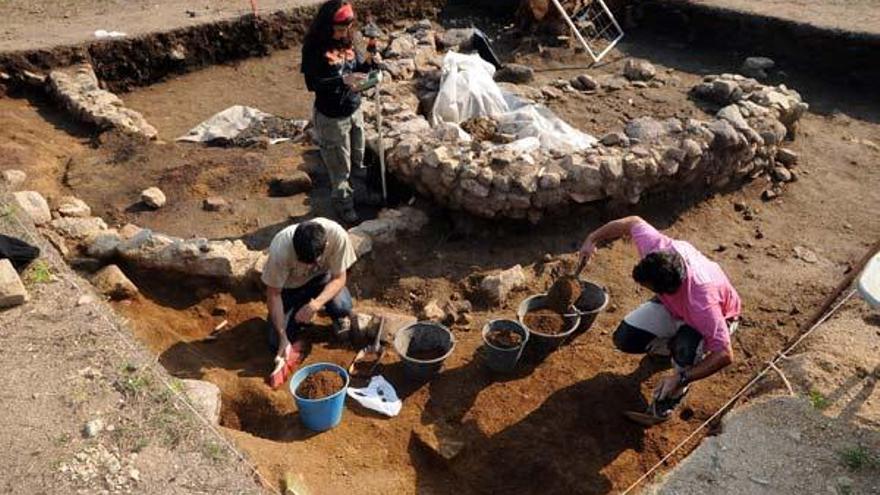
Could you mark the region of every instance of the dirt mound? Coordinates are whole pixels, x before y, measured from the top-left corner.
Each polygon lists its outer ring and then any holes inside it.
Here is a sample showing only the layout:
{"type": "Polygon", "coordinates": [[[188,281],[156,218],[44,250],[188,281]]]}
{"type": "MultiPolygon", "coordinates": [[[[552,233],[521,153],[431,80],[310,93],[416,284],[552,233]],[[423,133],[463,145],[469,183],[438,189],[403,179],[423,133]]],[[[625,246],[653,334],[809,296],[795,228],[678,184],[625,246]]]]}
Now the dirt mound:
{"type": "Polygon", "coordinates": [[[573,277],[569,276],[565,276],[558,279],[552,286],[548,292],[547,299],[547,306],[555,312],[563,314],[581,297],[581,289],[579,281],[573,277]]]}
{"type": "Polygon", "coordinates": [[[519,347],[523,339],[521,334],[509,329],[502,329],[491,332],[487,336],[487,341],[493,346],[504,349],[511,349],[519,347]]]}
{"type": "Polygon", "coordinates": [[[549,335],[557,335],[563,333],[567,325],[564,317],[559,313],[550,309],[543,308],[527,313],[524,318],[524,323],[530,330],[539,333],[549,335]]]}
{"type": "Polygon", "coordinates": [[[338,391],[344,386],[344,382],[341,376],[335,371],[326,370],[309,375],[299,386],[296,392],[298,396],[308,399],[321,399],[332,395],[338,391]]]}

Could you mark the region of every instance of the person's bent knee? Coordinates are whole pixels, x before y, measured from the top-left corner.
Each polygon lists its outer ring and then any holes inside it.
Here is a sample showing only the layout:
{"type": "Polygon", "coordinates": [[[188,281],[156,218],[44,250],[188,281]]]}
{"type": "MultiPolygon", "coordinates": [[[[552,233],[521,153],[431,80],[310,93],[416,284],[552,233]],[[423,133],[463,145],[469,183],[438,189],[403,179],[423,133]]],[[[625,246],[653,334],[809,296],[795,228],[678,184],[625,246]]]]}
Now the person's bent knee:
{"type": "Polygon", "coordinates": [[[613,342],[616,348],[621,351],[627,353],[636,354],[645,353],[647,349],[647,344],[655,337],[650,333],[635,327],[625,322],[621,322],[615,331],[612,337],[613,342]]]}

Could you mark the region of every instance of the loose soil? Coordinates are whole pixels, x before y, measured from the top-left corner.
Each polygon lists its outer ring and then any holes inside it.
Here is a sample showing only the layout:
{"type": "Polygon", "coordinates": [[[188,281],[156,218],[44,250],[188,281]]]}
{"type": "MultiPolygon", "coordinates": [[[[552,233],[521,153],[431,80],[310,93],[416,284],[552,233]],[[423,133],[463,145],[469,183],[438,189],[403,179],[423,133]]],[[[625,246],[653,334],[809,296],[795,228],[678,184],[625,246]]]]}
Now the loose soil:
{"type": "Polygon", "coordinates": [[[344,385],[344,380],[336,371],[326,370],[310,374],[298,387],[296,391],[297,395],[303,398],[314,400],[327,397],[339,391],[344,385]]]}
{"type": "Polygon", "coordinates": [[[541,308],[527,313],[523,319],[525,324],[530,331],[541,334],[548,335],[557,335],[563,333],[567,327],[567,321],[560,313],[552,309],[546,308],[541,308]]]}
{"type": "Polygon", "coordinates": [[[466,121],[461,124],[461,128],[470,135],[475,141],[494,141],[496,136],[497,128],[497,122],[490,118],[486,117],[476,117],[466,121]]]}
{"type": "Polygon", "coordinates": [[[552,309],[555,313],[565,314],[581,296],[581,287],[579,282],[574,276],[562,276],[551,287],[548,292],[546,302],[548,308],[552,309]]]}
{"type": "Polygon", "coordinates": [[[432,361],[443,357],[448,352],[447,348],[436,346],[428,348],[416,350],[407,352],[407,356],[410,358],[423,361],[432,361]]]}
{"type": "MultiPolygon", "coordinates": [[[[476,221],[433,210],[430,226],[359,261],[348,276],[359,307],[414,314],[426,301],[462,293],[475,302],[470,324],[454,328],[457,346],[444,371],[427,384],[408,383],[397,357],[387,353],[384,374],[405,401],[400,415],[389,421],[352,407],[339,428],[314,436],[300,425],[288,390],[270,391],[262,381],[273,365],[265,340],[266,309],[260,294],[228,294],[209,284],[187,285],[187,279],[158,284],[153,276],[132,275],[145,297],[113,305],[132,322],[134,333],[175,377],[210,380],[222,390],[224,432],[255,462],[266,477],[276,483],[290,470],[302,474],[312,493],[325,493],[601,493],[620,492],[712,414],[779,350],[864,248],[880,234],[880,220],[867,205],[880,204],[880,151],[866,143],[880,143],[880,107],[866,95],[816,83],[791,71],[787,84],[801,91],[813,110],[802,119],[797,140],[786,144],[800,155],[799,180],[787,186],[779,199],[765,203],[759,199],[768,182],[759,179],[736,190],[710,195],[677,194],[650,198],[630,209],[586,208],[536,226],[476,221]],[[613,303],[595,320],[594,329],[509,380],[497,381],[473,356],[483,339],[477,330],[490,320],[510,317],[530,289],[514,290],[505,304],[489,306],[475,297],[481,275],[521,264],[532,287],[545,287],[577,262],[573,253],[586,234],[605,221],[624,214],[639,214],[676,238],[686,239],[723,266],[744,299],[745,317],[733,343],[736,364],[692,388],[688,402],[694,414],[646,431],[626,421],[619,412],[641,409],[666,370],[664,364],[615,351],[609,337],[623,315],[651,296],[628,276],[638,257],[630,243],[618,242],[598,253],[590,268],[590,279],[608,288],[613,303]],[[420,450],[410,448],[413,425],[441,422],[452,424],[468,446],[452,466],[438,466],[420,450]],[[810,264],[793,255],[796,245],[813,250],[818,260],[810,264]],[[747,220],[733,208],[744,202],[755,212],[747,220]],[[211,332],[224,318],[230,325],[212,337],[211,332]],[[218,305],[229,309],[224,317],[211,316],[218,305]],[[548,252],[558,261],[540,262],[548,252]]],[[[0,116],[18,123],[0,126],[0,139],[20,146],[41,160],[32,161],[22,154],[3,156],[4,166],[23,168],[30,174],[28,187],[46,187],[50,194],[79,194],[111,222],[130,221],[172,234],[269,240],[274,232],[292,221],[286,207],[298,218],[321,213],[326,189],[312,147],[287,143],[261,150],[227,150],[169,143],[197,123],[232,104],[247,104],[288,117],[307,118],[311,102],[295,69],[296,49],[262,59],[208,69],[123,95],[124,100],[158,126],[164,143],[132,147],[133,156],[114,165],[112,158],[126,149],[109,143],[90,148],[87,135],[67,135],[62,122],[46,124],[47,106],[37,99],[0,98],[0,116]],[[315,193],[289,198],[267,198],[264,173],[298,167],[317,175],[315,193]],[[167,207],[154,212],[127,209],[142,190],[161,178],[172,193],[167,207]],[[227,214],[201,212],[201,200],[217,191],[243,208],[227,214]]],[[[622,119],[642,116],[706,116],[683,92],[705,74],[735,71],[742,59],[739,55],[700,52],[661,40],[623,43],[623,53],[649,58],[670,81],[665,87],[579,94],[548,104],[576,127],[599,136],[620,128],[622,119]]],[[[321,320],[307,362],[350,363],[354,352],[323,342],[331,322],[321,320]]],[[[542,69],[584,62],[584,56],[547,49],[544,55],[523,54],[519,60],[542,69]]],[[[615,54],[589,74],[602,77],[620,74],[622,58],[615,54]]],[[[585,71],[538,72],[538,87],[585,71]]],[[[669,461],[673,465],[686,454],[686,448],[669,461]]]]}
{"type": "Polygon", "coordinates": [[[522,343],[523,338],[521,334],[509,329],[499,329],[489,333],[486,338],[490,344],[496,347],[504,349],[511,349],[518,348],[522,343]]]}

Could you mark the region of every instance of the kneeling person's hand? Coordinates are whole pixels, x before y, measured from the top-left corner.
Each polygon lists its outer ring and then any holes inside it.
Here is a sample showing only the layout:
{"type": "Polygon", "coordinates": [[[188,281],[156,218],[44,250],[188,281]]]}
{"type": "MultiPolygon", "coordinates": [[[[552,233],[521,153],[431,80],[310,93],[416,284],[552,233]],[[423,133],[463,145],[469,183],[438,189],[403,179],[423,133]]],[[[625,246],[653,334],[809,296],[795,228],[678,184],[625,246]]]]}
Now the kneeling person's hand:
{"type": "Polygon", "coordinates": [[[314,317],[320,308],[315,302],[314,299],[308,303],[300,308],[297,312],[295,316],[296,321],[303,324],[311,322],[314,317]]]}

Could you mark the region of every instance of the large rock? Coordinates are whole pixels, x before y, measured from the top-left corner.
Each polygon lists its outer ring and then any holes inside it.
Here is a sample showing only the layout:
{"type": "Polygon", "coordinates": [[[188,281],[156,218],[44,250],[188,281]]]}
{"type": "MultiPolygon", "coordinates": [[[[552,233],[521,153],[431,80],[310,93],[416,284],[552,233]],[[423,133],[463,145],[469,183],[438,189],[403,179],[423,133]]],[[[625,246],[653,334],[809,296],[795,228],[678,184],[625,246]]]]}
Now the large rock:
{"type": "Polygon", "coordinates": [[[663,123],[651,117],[646,116],[631,120],[625,126],[624,132],[629,138],[638,140],[643,143],[653,141],[666,134],[666,128],[663,123]]]}
{"type": "Polygon", "coordinates": [[[148,139],[155,139],[159,132],[146,121],[141,114],[124,106],[123,102],[114,94],[100,88],[96,74],[89,63],[64,69],[54,70],[50,73],[48,80],[50,89],[63,106],[81,120],[105,128],[116,128],[128,133],[144,136],[148,139]]]}
{"type": "Polygon", "coordinates": [[[35,191],[20,191],[13,194],[14,203],[31,218],[35,225],[44,225],[52,220],[51,213],[48,204],[42,195],[35,191]]]}
{"type": "Polygon", "coordinates": [[[417,443],[421,445],[440,459],[445,462],[451,462],[463,451],[466,446],[466,441],[455,430],[451,425],[441,424],[430,424],[426,425],[418,424],[412,429],[412,434],[417,443]]]}
{"type": "Polygon", "coordinates": [[[63,196],[57,201],[56,210],[63,217],[91,217],[91,208],[83,201],[73,196],[63,196]]]}
{"type": "Polygon", "coordinates": [[[26,173],[20,170],[14,169],[10,169],[8,170],[3,170],[0,174],[0,190],[11,191],[15,191],[19,189],[27,179],[26,173]]]}
{"type": "Polygon", "coordinates": [[[123,239],[115,230],[107,230],[109,231],[99,233],[91,238],[85,250],[89,256],[101,260],[106,260],[115,257],[117,253],[117,248],[123,239]]]}
{"type": "Polygon", "coordinates": [[[307,173],[300,171],[294,171],[289,174],[273,178],[269,181],[269,191],[271,196],[282,197],[290,196],[311,191],[314,186],[310,177],[307,173]]]}
{"type": "Polygon", "coordinates": [[[11,263],[9,259],[0,259],[0,308],[5,308],[15,306],[22,304],[28,300],[28,294],[18,274],[11,263]]]}
{"type": "Polygon", "coordinates": [[[526,282],[526,276],[520,264],[496,274],[487,276],[482,280],[480,285],[481,289],[490,301],[497,304],[501,304],[505,302],[510,291],[524,286],[526,282]]]}
{"type": "Polygon", "coordinates": [[[475,31],[475,28],[453,28],[438,34],[436,40],[440,49],[459,49],[456,51],[466,51],[470,48],[475,31]]]}
{"type": "Polygon", "coordinates": [[[420,209],[409,207],[402,207],[397,209],[383,209],[379,214],[377,219],[365,221],[348,231],[352,234],[367,236],[374,242],[392,242],[397,239],[398,233],[403,232],[415,233],[422,229],[428,222],[428,216],[420,209]]]}
{"type": "Polygon", "coordinates": [[[163,207],[167,201],[165,194],[157,187],[151,187],[141,192],[141,201],[151,208],[155,208],[157,209],[163,207]]]}
{"type": "Polygon", "coordinates": [[[647,81],[653,79],[656,75],[656,70],[654,66],[645,60],[635,59],[628,59],[624,67],[624,76],[631,81],[647,81]]]}
{"type": "Polygon", "coordinates": [[[776,157],[777,161],[788,167],[792,167],[796,165],[798,161],[798,154],[792,150],[785,148],[780,148],[777,150],[776,157]]]}
{"type": "Polygon", "coordinates": [[[137,287],[129,280],[118,266],[114,265],[108,265],[96,273],[92,278],[92,282],[101,293],[115,300],[128,299],[136,296],[139,292],[137,287]]]}
{"type": "Polygon", "coordinates": [[[446,316],[445,311],[440,306],[436,299],[432,299],[424,305],[420,313],[420,318],[424,320],[438,322],[443,322],[446,316]]]}
{"type": "Polygon", "coordinates": [[[99,217],[80,218],[74,217],[62,217],[51,221],[50,226],[61,235],[68,239],[81,240],[92,238],[108,228],[105,222],[99,217]]]}
{"type": "Polygon", "coordinates": [[[518,64],[507,64],[496,72],[493,79],[497,82],[505,82],[517,84],[526,84],[534,80],[534,70],[530,67],[518,64]]]}
{"type": "Polygon", "coordinates": [[[768,75],[767,71],[775,67],[775,61],[766,57],[747,57],[740,68],[740,71],[743,75],[757,79],[766,79],[768,75]]]}
{"type": "Polygon", "coordinates": [[[182,379],[181,383],[183,391],[191,402],[196,411],[214,425],[218,425],[219,421],[222,402],[221,401],[221,392],[218,386],[208,381],[189,379],[182,379]]]}

